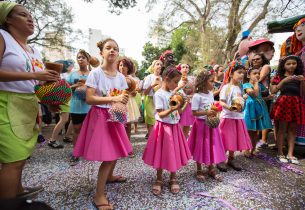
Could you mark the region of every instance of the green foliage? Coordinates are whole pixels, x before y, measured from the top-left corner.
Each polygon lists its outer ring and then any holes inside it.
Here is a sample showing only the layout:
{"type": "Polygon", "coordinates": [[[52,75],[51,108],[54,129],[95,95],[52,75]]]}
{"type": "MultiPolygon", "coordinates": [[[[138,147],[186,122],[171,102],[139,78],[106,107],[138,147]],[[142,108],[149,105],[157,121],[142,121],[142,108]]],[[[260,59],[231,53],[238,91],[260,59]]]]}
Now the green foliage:
{"type": "Polygon", "coordinates": [[[158,60],[160,56],[165,50],[170,49],[170,47],[161,48],[159,47],[154,46],[152,43],[148,42],[143,46],[143,50],[142,55],[144,59],[141,64],[141,66],[138,73],[138,77],[141,79],[143,79],[145,75],[145,71],[147,70],[154,60],[158,60]]]}
{"type": "Polygon", "coordinates": [[[16,0],[11,2],[16,2],[25,6],[30,13],[32,14],[35,25],[35,31],[28,41],[30,44],[34,44],[44,46],[50,48],[56,48],[62,46],[70,48],[70,46],[68,42],[69,41],[65,39],[69,33],[70,39],[76,39],[73,36],[74,32],[71,27],[73,20],[72,9],[64,1],[58,0],[51,0],[53,1],[45,0],[16,0]]]}
{"type": "MultiPolygon", "coordinates": [[[[136,0],[105,0],[103,1],[107,1],[109,5],[109,10],[111,13],[115,13],[119,15],[120,14],[122,9],[128,9],[133,7],[136,6],[137,2],[136,0]]],[[[83,0],[86,2],[92,2],[95,0],[83,0]]]]}

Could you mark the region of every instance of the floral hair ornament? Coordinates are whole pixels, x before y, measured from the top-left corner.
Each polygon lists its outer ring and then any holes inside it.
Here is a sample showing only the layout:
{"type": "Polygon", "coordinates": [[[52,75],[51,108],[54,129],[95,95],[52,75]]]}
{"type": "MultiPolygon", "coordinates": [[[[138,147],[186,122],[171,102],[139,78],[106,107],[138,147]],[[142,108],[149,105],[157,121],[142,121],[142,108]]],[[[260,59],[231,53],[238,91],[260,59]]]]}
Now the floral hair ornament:
{"type": "Polygon", "coordinates": [[[182,67],[181,69],[181,64],[180,64],[176,66],[176,69],[179,71],[181,71],[182,67]]]}
{"type": "Polygon", "coordinates": [[[173,54],[173,51],[171,50],[165,50],[167,51],[163,52],[159,59],[159,60],[164,61],[165,57],[169,54],[173,54]]]}
{"type": "Polygon", "coordinates": [[[232,61],[228,66],[228,70],[225,72],[224,80],[224,84],[227,84],[229,81],[229,76],[235,67],[240,66],[238,65],[242,66],[242,63],[237,60],[232,61]]]}

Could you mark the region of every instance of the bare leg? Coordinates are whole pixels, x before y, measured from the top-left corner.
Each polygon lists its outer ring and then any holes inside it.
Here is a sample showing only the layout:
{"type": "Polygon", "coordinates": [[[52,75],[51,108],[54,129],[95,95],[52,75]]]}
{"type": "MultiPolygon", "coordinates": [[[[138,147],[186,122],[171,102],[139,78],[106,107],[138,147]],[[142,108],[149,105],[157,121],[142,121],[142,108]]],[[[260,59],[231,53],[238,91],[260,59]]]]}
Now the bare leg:
{"type": "Polygon", "coordinates": [[[148,137],[149,136],[153,126],[148,124],[146,124],[148,133],[148,137]]]}
{"type": "MultiPolygon", "coordinates": [[[[107,179],[108,178],[112,168],[116,161],[106,161],[102,163],[99,169],[98,176],[97,184],[96,193],[94,200],[95,204],[99,205],[102,204],[107,204],[108,202],[105,192],[105,188],[107,179]]],[[[111,207],[109,208],[112,208],[112,204],[111,207]]]]}
{"type": "Polygon", "coordinates": [[[295,143],[296,134],[297,124],[295,123],[289,123],[288,130],[288,137],[287,135],[288,143],[288,157],[290,158],[295,156],[293,156],[295,143]]]}
{"type": "Polygon", "coordinates": [[[70,122],[68,128],[66,132],[65,137],[71,137],[73,134],[73,124],[71,120],[70,122]]]}
{"type": "Polygon", "coordinates": [[[263,143],[267,143],[268,134],[270,130],[269,129],[266,129],[262,130],[262,141],[263,143]]]}
{"type": "Polygon", "coordinates": [[[131,123],[127,123],[125,127],[126,132],[129,140],[130,140],[131,132],[131,123]]]}
{"type": "Polygon", "coordinates": [[[170,185],[170,189],[171,193],[175,194],[179,193],[180,189],[180,187],[177,181],[176,173],[172,172],[170,174],[170,183],[169,183],[170,185]]]}
{"type": "Polygon", "coordinates": [[[200,163],[196,162],[197,171],[202,171],[202,165],[200,163]]]}
{"type": "Polygon", "coordinates": [[[278,125],[277,136],[276,134],[277,143],[278,151],[278,155],[283,155],[283,149],[284,139],[287,128],[287,122],[280,121],[278,125]]]}
{"type": "Polygon", "coordinates": [[[190,126],[183,126],[183,132],[186,139],[187,139],[189,134],[190,128],[190,126]]]}
{"type": "Polygon", "coordinates": [[[73,148],[76,144],[76,142],[82,126],[82,124],[75,124],[77,125],[73,125],[73,148]]]}
{"type": "Polygon", "coordinates": [[[60,132],[64,127],[69,118],[69,113],[60,113],[60,118],[58,122],[54,128],[52,133],[51,140],[52,141],[54,141],[58,139],[58,136],[60,132]]]}
{"type": "Polygon", "coordinates": [[[162,169],[158,169],[157,172],[157,180],[162,181],[163,177],[162,179],[163,170],[162,169]]]}
{"type": "Polygon", "coordinates": [[[134,124],[134,133],[137,133],[138,131],[138,123],[136,121],[134,124]]]}
{"type": "Polygon", "coordinates": [[[253,155],[255,151],[258,138],[259,138],[258,135],[257,131],[248,131],[249,135],[251,139],[251,142],[253,147],[251,151],[251,155],[253,155]]]}
{"type": "Polygon", "coordinates": [[[19,161],[11,163],[6,163],[2,164],[2,167],[0,171],[0,199],[4,199],[15,198],[17,194],[23,192],[23,188],[21,182],[21,178],[22,172],[25,162],[25,160],[21,160],[23,161],[19,161]]]}

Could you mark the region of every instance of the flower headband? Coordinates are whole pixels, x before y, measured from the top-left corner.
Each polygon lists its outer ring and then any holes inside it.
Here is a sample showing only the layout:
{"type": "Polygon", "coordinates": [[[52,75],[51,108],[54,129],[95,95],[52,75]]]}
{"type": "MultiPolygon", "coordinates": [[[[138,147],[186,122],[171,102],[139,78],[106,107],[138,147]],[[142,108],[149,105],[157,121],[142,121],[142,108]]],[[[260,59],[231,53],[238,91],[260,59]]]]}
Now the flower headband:
{"type": "Polygon", "coordinates": [[[226,70],[225,75],[224,79],[225,77],[224,81],[226,85],[229,81],[229,76],[233,70],[234,69],[239,66],[243,66],[241,62],[237,60],[235,60],[231,62],[228,67],[227,72],[226,70]]]}

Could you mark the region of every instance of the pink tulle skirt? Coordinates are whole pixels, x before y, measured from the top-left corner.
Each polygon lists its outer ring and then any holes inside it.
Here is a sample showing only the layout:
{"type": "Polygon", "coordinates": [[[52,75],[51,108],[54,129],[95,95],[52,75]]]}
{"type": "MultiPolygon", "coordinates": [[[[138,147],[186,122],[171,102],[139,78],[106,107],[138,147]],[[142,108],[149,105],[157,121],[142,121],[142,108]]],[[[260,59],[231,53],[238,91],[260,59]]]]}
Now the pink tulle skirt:
{"type": "Polygon", "coordinates": [[[220,132],[223,142],[224,147],[226,151],[237,151],[248,150],[252,149],[252,145],[250,137],[249,137],[247,129],[245,123],[243,119],[236,119],[222,118],[219,126],[220,132]]]}
{"type": "Polygon", "coordinates": [[[132,146],[130,142],[126,133],[124,125],[118,122],[108,122],[107,120],[109,116],[108,110],[104,108],[100,108],[96,106],[92,106],[86,117],[84,121],[78,138],[73,153],[74,156],[78,157],[82,156],[84,159],[92,161],[111,161],[116,160],[123,157],[127,157],[130,152],[132,152],[132,146]]]}
{"type": "Polygon", "coordinates": [[[189,126],[193,125],[195,119],[193,115],[192,116],[191,103],[189,103],[181,115],[180,118],[179,124],[182,126],[189,126]]]}
{"type": "Polygon", "coordinates": [[[207,165],[217,164],[223,162],[227,159],[224,148],[222,140],[220,134],[219,128],[211,128],[206,125],[204,119],[195,119],[188,141],[189,148],[193,156],[193,160],[199,163],[203,163],[207,165]]]}
{"type": "Polygon", "coordinates": [[[188,161],[191,157],[191,155],[185,138],[182,130],[179,124],[169,124],[157,121],[156,122],[151,132],[142,158],[146,164],[151,166],[156,169],[163,169],[167,170],[171,172],[175,172],[183,166],[187,165],[188,161]]]}

